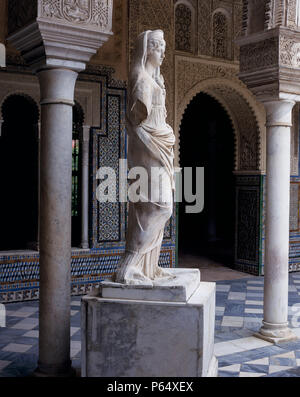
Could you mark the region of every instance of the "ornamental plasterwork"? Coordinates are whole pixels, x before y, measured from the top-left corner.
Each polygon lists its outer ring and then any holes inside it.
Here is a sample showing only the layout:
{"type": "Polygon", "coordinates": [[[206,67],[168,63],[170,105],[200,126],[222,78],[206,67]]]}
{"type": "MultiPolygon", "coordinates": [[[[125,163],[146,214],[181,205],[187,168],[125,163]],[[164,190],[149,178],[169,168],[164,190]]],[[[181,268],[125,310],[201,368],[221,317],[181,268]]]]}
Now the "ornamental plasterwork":
{"type": "Polygon", "coordinates": [[[239,84],[238,75],[238,71],[236,65],[229,65],[227,66],[216,63],[215,64],[204,62],[200,62],[192,58],[180,58],[176,64],[176,76],[177,88],[177,102],[179,106],[183,99],[189,90],[196,84],[200,81],[206,79],[220,77],[218,78],[234,79],[239,84]]]}
{"type": "Polygon", "coordinates": [[[72,23],[88,25],[93,25],[102,29],[103,30],[111,30],[111,20],[110,16],[112,11],[112,0],[39,0],[39,17],[60,20],[64,20],[72,23]]]}
{"type": "Polygon", "coordinates": [[[272,66],[285,66],[295,68],[299,68],[300,64],[300,44],[298,38],[284,35],[281,34],[279,37],[274,37],[255,43],[248,44],[241,47],[241,55],[240,68],[241,72],[244,72],[272,66]]]}
{"type": "MultiPolygon", "coordinates": [[[[264,138],[263,134],[265,121],[264,116],[260,109],[252,110],[258,106],[251,94],[247,91],[237,76],[238,70],[235,65],[226,65],[204,61],[195,58],[181,57],[176,57],[176,104],[176,128],[178,147],[177,151],[179,151],[180,143],[179,131],[181,121],[186,107],[193,97],[200,92],[205,92],[219,101],[226,110],[232,122],[236,136],[236,156],[235,169],[241,171],[255,171],[264,169],[264,160],[261,155],[264,145],[264,138]],[[244,96],[248,96],[247,100],[244,96]]],[[[176,153],[178,158],[180,153],[176,153]]]]}
{"type": "Polygon", "coordinates": [[[241,36],[242,32],[243,11],[242,4],[240,3],[235,3],[234,6],[233,22],[234,26],[234,41],[233,45],[234,53],[234,58],[235,60],[239,60],[239,53],[240,51],[239,47],[235,42],[236,39],[241,36]]]}
{"type": "Polygon", "coordinates": [[[180,2],[175,5],[175,50],[179,51],[192,52],[194,48],[193,44],[193,40],[195,31],[194,26],[194,16],[192,12],[191,6],[181,2],[180,2]]]}
{"type": "Polygon", "coordinates": [[[252,69],[258,69],[263,67],[277,65],[278,63],[278,37],[274,37],[260,42],[242,46],[240,52],[240,67],[241,73],[252,69]]]}
{"type": "Polygon", "coordinates": [[[298,39],[296,38],[288,37],[284,36],[280,36],[280,65],[295,68],[299,68],[300,64],[300,44],[298,39]]]}
{"type": "Polygon", "coordinates": [[[215,57],[227,59],[229,54],[228,47],[228,29],[229,31],[228,21],[226,15],[220,11],[216,11],[213,16],[213,56],[215,57]]]}
{"type": "Polygon", "coordinates": [[[212,5],[210,0],[199,0],[198,3],[198,43],[199,53],[202,55],[211,55],[212,49],[211,25],[212,5]]]}

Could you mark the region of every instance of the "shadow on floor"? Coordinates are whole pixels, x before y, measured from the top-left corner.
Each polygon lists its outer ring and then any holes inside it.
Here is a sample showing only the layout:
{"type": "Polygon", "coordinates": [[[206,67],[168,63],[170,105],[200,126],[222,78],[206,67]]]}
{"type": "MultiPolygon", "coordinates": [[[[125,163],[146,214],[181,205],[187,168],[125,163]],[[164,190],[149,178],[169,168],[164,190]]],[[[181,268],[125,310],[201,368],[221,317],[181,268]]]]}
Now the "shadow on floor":
{"type": "Polygon", "coordinates": [[[190,254],[182,252],[179,252],[178,262],[178,266],[182,268],[198,268],[201,273],[201,281],[205,281],[210,282],[226,280],[231,280],[247,278],[256,276],[234,270],[227,266],[224,266],[224,263],[218,261],[207,256],[202,256],[198,254],[192,253],[190,254]]]}

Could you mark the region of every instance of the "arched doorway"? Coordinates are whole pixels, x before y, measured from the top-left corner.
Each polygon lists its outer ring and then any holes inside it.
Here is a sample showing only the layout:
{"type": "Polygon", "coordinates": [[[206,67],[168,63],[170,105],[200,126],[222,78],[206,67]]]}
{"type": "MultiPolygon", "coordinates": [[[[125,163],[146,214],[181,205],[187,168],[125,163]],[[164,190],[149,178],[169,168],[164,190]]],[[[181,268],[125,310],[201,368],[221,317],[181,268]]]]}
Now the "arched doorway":
{"type": "Polygon", "coordinates": [[[38,129],[39,111],[35,102],[28,96],[24,96],[15,94],[8,97],[2,105],[2,116],[3,120],[2,131],[0,139],[0,181],[1,185],[0,206],[0,217],[1,221],[0,240],[0,251],[10,250],[29,249],[36,248],[38,237],[38,129]]]}
{"type": "Polygon", "coordinates": [[[73,110],[73,121],[72,144],[72,247],[79,247],[81,242],[81,218],[82,214],[81,207],[81,200],[82,178],[81,179],[82,171],[82,153],[81,146],[82,134],[84,118],[84,113],[80,105],[76,101],[73,110]]]}
{"type": "Polygon", "coordinates": [[[185,110],[180,129],[180,165],[184,171],[184,167],[204,167],[204,210],[198,214],[190,214],[185,212],[185,202],[179,204],[179,262],[180,256],[189,254],[197,256],[206,257],[229,266],[234,266],[235,202],[234,159],[234,131],[230,118],[220,103],[210,95],[203,93],[199,93],[193,99],[185,110]]]}

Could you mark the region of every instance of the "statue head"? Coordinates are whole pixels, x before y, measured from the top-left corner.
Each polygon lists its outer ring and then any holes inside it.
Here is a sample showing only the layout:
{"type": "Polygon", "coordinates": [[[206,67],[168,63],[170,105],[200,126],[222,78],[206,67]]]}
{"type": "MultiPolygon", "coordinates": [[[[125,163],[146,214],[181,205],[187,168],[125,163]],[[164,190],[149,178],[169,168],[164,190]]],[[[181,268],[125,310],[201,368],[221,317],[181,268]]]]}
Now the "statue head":
{"type": "Polygon", "coordinates": [[[164,34],[162,30],[156,30],[148,32],[147,39],[147,58],[146,62],[150,62],[155,68],[160,67],[162,63],[165,56],[166,43],[164,39],[164,34]]]}
{"type": "Polygon", "coordinates": [[[166,44],[164,38],[164,34],[162,30],[149,30],[142,33],[137,37],[134,56],[131,71],[131,80],[133,81],[137,79],[140,73],[145,72],[146,62],[151,62],[156,69],[155,75],[158,76],[160,73],[160,67],[163,61],[165,52],[166,44]]]}

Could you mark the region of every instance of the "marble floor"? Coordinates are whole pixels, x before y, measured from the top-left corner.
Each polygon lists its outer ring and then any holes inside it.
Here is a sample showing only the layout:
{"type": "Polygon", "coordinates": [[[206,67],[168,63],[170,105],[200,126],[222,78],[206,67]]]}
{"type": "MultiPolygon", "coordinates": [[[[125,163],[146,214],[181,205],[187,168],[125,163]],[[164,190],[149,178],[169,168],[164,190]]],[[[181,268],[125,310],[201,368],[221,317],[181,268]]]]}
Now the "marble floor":
{"type": "MultiPolygon", "coordinates": [[[[293,342],[276,345],[264,341],[254,337],[253,333],[260,328],[263,312],[263,277],[246,277],[224,281],[217,281],[216,304],[215,353],[219,362],[219,377],[300,377],[300,340],[293,342]]],[[[22,377],[30,376],[36,367],[38,355],[38,301],[33,301],[21,303],[5,304],[6,318],[5,327],[0,328],[0,377],[22,377]]],[[[80,372],[80,355],[81,351],[80,332],[80,297],[72,297],[71,312],[71,353],[73,364],[79,375],[80,372]]],[[[300,338],[300,273],[291,273],[290,277],[289,294],[289,318],[290,326],[300,338]]]]}

